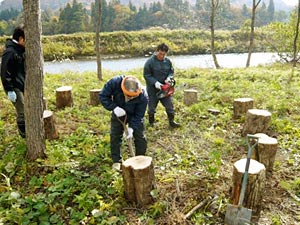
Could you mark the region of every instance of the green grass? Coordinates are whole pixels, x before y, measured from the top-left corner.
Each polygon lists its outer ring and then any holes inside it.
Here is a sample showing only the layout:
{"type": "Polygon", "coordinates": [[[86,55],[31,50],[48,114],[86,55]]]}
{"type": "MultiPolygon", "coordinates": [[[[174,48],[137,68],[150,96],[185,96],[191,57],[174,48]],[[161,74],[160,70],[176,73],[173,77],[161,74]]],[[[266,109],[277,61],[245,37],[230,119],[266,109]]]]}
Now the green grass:
{"type": "MultiPolygon", "coordinates": [[[[54,112],[60,139],[46,142],[46,153],[49,158],[30,164],[23,159],[26,153],[26,142],[17,135],[13,106],[0,91],[0,152],[1,156],[0,169],[0,223],[7,224],[160,224],[184,224],[183,216],[197,204],[210,196],[214,199],[193,214],[189,219],[191,224],[222,224],[226,207],[230,197],[231,173],[233,163],[245,155],[246,145],[240,133],[244,119],[237,121],[232,120],[234,98],[249,97],[254,99],[255,108],[266,109],[272,113],[271,125],[268,133],[278,139],[279,147],[274,169],[273,179],[283,184],[278,188],[282,191],[287,190],[299,197],[299,163],[300,131],[299,122],[300,96],[300,72],[297,68],[292,75],[291,67],[284,65],[276,65],[268,67],[257,67],[245,69],[223,69],[219,70],[203,69],[176,70],[177,85],[174,101],[176,112],[176,119],[184,125],[179,129],[169,129],[166,115],[161,104],[155,117],[158,121],[154,128],[146,126],[146,133],[148,141],[147,155],[153,157],[157,187],[155,203],[145,208],[140,208],[125,201],[123,194],[123,185],[121,175],[111,170],[111,164],[109,142],[109,129],[110,113],[101,106],[89,106],[89,89],[102,88],[106,81],[116,74],[104,70],[104,81],[98,81],[95,73],[70,73],[51,75],[45,74],[44,94],[48,101],[48,108],[54,112]],[[57,111],[55,105],[55,89],[65,85],[73,86],[74,107],[57,111]],[[183,90],[193,88],[198,91],[198,103],[188,107],[183,104],[183,90]],[[220,114],[216,116],[207,112],[211,107],[220,110],[220,114]],[[176,181],[180,189],[180,198],[176,190],[176,181]]],[[[265,200],[263,204],[272,211],[261,216],[271,224],[279,224],[280,217],[274,217],[278,209],[274,202],[265,200]]],[[[127,73],[139,77],[143,84],[142,70],[138,69],[127,73]]],[[[123,149],[123,158],[128,159],[128,153],[124,142],[123,149]]],[[[286,201],[299,206],[293,199],[285,196],[286,201]]],[[[294,217],[287,212],[290,220],[294,217]]]]}

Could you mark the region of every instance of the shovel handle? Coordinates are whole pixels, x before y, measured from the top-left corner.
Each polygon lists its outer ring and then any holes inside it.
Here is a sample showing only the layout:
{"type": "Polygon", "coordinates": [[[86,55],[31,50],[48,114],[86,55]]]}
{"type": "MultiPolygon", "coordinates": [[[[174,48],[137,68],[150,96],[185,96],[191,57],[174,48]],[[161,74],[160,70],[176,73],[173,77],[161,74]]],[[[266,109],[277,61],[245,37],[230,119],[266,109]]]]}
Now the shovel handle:
{"type": "Polygon", "coordinates": [[[241,191],[238,204],[239,205],[241,206],[243,203],[246,188],[248,179],[248,174],[250,163],[250,162],[252,151],[256,146],[257,144],[258,146],[258,139],[260,138],[254,135],[247,134],[246,140],[248,148],[247,158],[244,175],[243,178],[241,191]],[[250,143],[250,139],[256,139],[256,142],[251,147],[250,143]]]}
{"type": "Polygon", "coordinates": [[[127,139],[129,138],[127,138],[128,134],[128,132],[126,124],[127,118],[127,114],[125,114],[125,118],[123,122],[118,116],[117,118],[119,122],[123,125],[123,127],[126,137],[127,142],[129,149],[129,151],[132,158],[133,156],[134,158],[135,154],[133,150],[133,147],[132,138],[127,139]]]}

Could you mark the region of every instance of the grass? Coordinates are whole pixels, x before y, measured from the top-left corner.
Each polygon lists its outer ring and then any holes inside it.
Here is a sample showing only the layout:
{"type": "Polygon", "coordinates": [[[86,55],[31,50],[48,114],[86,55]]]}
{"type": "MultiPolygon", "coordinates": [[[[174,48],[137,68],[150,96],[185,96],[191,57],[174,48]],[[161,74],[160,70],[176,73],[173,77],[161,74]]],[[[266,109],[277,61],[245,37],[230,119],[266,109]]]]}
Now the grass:
{"type": "MultiPolygon", "coordinates": [[[[300,205],[292,196],[299,197],[299,159],[300,135],[299,120],[300,98],[298,94],[300,90],[299,69],[293,70],[287,65],[275,65],[266,67],[256,67],[245,69],[222,69],[218,70],[204,69],[176,70],[177,86],[174,96],[174,104],[176,108],[176,119],[184,125],[179,129],[169,129],[166,115],[160,104],[156,116],[157,122],[154,128],[148,126],[146,121],[146,133],[148,141],[147,155],[153,157],[157,188],[153,193],[155,197],[155,203],[145,208],[140,208],[124,200],[122,178],[120,174],[111,170],[109,139],[110,113],[101,106],[89,106],[89,89],[102,88],[105,81],[116,75],[109,71],[104,71],[104,81],[98,81],[95,73],[70,73],[51,75],[45,74],[44,94],[48,101],[48,109],[54,112],[57,126],[60,136],[58,140],[46,141],[48,159],[31,163],[25,162],[26,144],[17,134],[13,108],[1,90],[0,97],[0,134],[1,138],[0,147],[0,223],[7,224],[223,224],[226,206],[230,201],[230,194],[232,163],[245,156],[246,150],[245,142],[240,133],[243,123],[243,118],[237,121],[232,119],[234,98],[249,97],[254,99],[255,108],[268,110],[273,114],[268,134],[278,139],[279,145],[272,179],[267,181],[272,194],[264,196],[262,219],[269,224],[280,224],[284,220],[291,224],[297,224],[297,217],[289,210],[282,212],[277,206],[280,202],[287,208],[299,209],[300,205]],[[55,89],[66,84],[73,87],[74,107],[58,111],[55,106],[55,89]],[[198,102],[190,107],[183,105],[183,90],[193,88],[198,91],[198,102]],[[185,220],[184,215],[200,202],[209,197],[208,203],[185,220]],[[212,115],[207,111],[211,108],[220,110],[220,115],[212,115]],[[272,189],[274,182],[281,183],[272,189]],[[283,193],[292,193],[291,197],[283,193]]],[[[128,72],[143,81],[141,68],[128,72]]],[[[128,158],[125,142],[122,149],[124,159],[128,158]]]]}

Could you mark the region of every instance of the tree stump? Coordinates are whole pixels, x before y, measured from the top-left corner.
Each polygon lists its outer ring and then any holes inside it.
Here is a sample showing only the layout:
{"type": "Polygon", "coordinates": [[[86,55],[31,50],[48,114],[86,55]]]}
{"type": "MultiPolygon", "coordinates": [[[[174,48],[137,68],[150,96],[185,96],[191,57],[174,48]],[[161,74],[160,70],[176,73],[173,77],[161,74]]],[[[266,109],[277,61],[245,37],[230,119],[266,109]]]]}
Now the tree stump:
{"type": "MultiPolygon", "coordinates": [[[[250,164],[249,169],[248,180],[244,198],[243,207],[250,209],[252,209],[252,221],[258,221],[260,214],[262,201],[263,191],[264,193],[266,175],[265,174],[266,170],[264,165],[256,161],[257,160],[250,159],[250,164]]],[[[247,159],[245,158],[234,163],[232,181],[233,181],[232,198],[232,204],[237,205],[239,200],[242,184],[243,176],[245,172],[245,168],[247,159]]]]}
{"type": "Polygon", "coordinates": [[[94,89],[90,90],[90,105],[95,106],[99,105],[100,103],[99,96],[99,92],[100,94],[101,89],[94,89]]]}
{"type": "Polygon", "coordinates": [[[276,138],[269,137],[268,135],[260,133],[254,135],[258,137],[259,137],[258,142],[258,147],[253,150],[252,154],[252,158],[263,164],[266,168],[267,176],[271,175],[273,171],[273,167],[278,146],[278,142],[276,138]]]}
{"type": "Polygon", "coordinates": [[[123,162],[122,167],[122,172],[124,187],[125,197],[128,201],[137,203],[138,205],[143,206],[152,203],[153,199],[150,193],[155,187],[154,166],[153,168],[152,158],[147,156],[136,156],[131,158],[130,158],[123,162]]]}
{"type": "Polygon", "coordinates": [[[197,97],[198,99],[198,91],[193,89],[187,89],[189,90],[184,90],[184,104],[188,106],[189,106],[197,102],[198,101],[197,97]]]}
{"type": "Polygon", "coordinates": [[[60,109],[66,107],[72,107],[73,105],[72,87],[70,86],[63,86],[56,89],[56,105],[57,109],[60,109]]]}
{"type": "Polygon", "coordinates": [[[249,109],[253,109],[254,102],[252,98],[236,98],[238,99],[234,99],[233,106],[234,113],[233,116],[234,119],[237,119],[245,115],[249,109]]]}
{"type": "Polygon", "coordinates": [[[271,114],[269,111],[265,110],[254,109],[250,109],[247,111],[245,123],[242,132],[242,136],[246,136],[247,134],[264,133],[265,133],[268,128],[269,128],[269,124],[271,119],[271,114]]]}
{"type": "Polygon", "coordinates": [[[55,139],[59,138],[58,133],[55,125],[55,121],[54,117],[53,112],[52,112],[48,110],[44,110],[43,114],[44,126],[45,134],[45,138],[50,140],[55,139]]]}

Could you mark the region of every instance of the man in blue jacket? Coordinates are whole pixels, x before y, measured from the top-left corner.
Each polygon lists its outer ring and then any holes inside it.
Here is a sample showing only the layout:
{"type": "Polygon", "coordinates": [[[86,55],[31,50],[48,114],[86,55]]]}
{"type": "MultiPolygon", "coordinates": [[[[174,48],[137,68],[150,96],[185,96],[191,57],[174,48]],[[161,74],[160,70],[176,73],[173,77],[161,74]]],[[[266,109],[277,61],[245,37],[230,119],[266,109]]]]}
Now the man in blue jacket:
{"type": "Polygon", "coordinates": [[[128,134],[126,138],[130,138],[134,137],[135,151],[135,155],[144,155],[147,147],[147,143],[144,131],[144,117],[148,101],[148,97],[147,92],[143,89],[139,80],[132,76],[119,75],[109,80],[104,86],[99,95],[100,101],[106,110],[112,111],[111,118],[110,143],[111,145],[111,155],[113,162],[113,169],[120,170],[122,158],[120,148],[121,148],[122,138],[124,128],[121,122],[125,122],[129,124],[127,130],[128,134]]]}
{"type": "Polygon", "coordinates": [[[169,58],[166,57],[169,49],[166,44],[162,43],[157,47],[156,51],[146,62],[144,66],[144,77],[146,81],[147,89],[149,96],[148,114],[149,118],[149,123],[152,127],[155,121],[154,116],[159,100],[165,108],[167,115],[168,115],[169,125],[174,128],[180,127],[180,124],[174,121],[174,117],[175,113],[171,95],[163,98],[158,98],[157,93],[160,91],[163,84],[170,83],[174,76],[174,69],[171,62],[169,58]]]}
{"type": "Polygon", "coordinates": [[[18,27],[14,30],[12,39],[7,39],[4,52],[2,56],[1,71],[1,80],[5,91],[9,99],[13,104],[16,110],[17,116],[17,124],[20,136],[24,138],[25,136],[25,129],[24,106],[24,98],[25,76],[25,36],[23,27],[18,27]]]}

